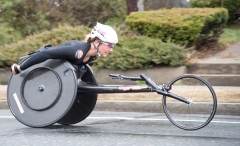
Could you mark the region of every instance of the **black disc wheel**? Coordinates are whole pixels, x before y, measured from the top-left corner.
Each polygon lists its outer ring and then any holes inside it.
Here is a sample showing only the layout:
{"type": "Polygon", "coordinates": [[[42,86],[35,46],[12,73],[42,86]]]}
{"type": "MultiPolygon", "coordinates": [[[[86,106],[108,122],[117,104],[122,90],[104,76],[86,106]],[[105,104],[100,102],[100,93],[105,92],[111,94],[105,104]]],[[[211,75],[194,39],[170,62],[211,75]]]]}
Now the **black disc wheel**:
{"type": "Polygon", "coordinates": [[[17,75],[12,75],[10,79],[8,84],[7,97],[9,107],[12,113],[17,120],[26,125],[32,127],[45,127],[54,124],[65,116],[71,108],[76,98],[77,92],[77,80],[75,72],[71,67],[72,67],[70,63],[65,60],[55,59],[57,60],[48,60],[30,67],[17,75]],[[69,64],[67,66],[63,64],[69,64]]]}
{"type": "Polygon", "coordinates": [[[94,108],[96,103],[97,98],[97,94],[77,94],[76,100],[75,101],[72,107],[66,115],[60,120],[57,122],[60,124],[66,125],[79,123],[80,122],[86,118],[87,118],[94,108]]]}
{"type": "Polygon", "coordinates": [[[62,88],[62,83],[60,78],[58,74],[53,70],[49,68],[43,67],[32,70],[26,77],[25,77],[22,83],[21,90],[21,96],[26,106],[33,110],[40,111],[46,110],[50,108],[56,104],[61,94],[62,88]]]}
{"type": "Polygon", "coordinates": [[[207,81],[200,77],[192,75],[186,75],[175,78],[173,81],[172,80],[169,84],[169,92],[170,92],[177,95],[187,99],[191,102],[188,104],[183,102],[172,98],[171,97],[163,96],[163,108],[166,115],[171,122],[176,126],[182,129],[187,130],[196,130],[202,128],[208,124],[210,123],[210,122],[213,118],[216,112],[217,106],[217,99],[214,91],[212,87],[207,81]]]}
{"type": "MultiPolygon", "coordinates": [[[[77,95],[75,101],[73,105],[66,115],[61,119],[57,122],[60,124],[68,125],[71,124],[75,124],[82,121],[83,120],[89,116],[93,110],[96,104],[98,94],[95,93],[91,94],[85,94],[77,93],[77,95]]],[[[90,67],[91,66],[85,65],[87,66],[87,70],[82,77],[81,80],[87,83],[97,84],[95,79],[92,71],[90,67]]]]}

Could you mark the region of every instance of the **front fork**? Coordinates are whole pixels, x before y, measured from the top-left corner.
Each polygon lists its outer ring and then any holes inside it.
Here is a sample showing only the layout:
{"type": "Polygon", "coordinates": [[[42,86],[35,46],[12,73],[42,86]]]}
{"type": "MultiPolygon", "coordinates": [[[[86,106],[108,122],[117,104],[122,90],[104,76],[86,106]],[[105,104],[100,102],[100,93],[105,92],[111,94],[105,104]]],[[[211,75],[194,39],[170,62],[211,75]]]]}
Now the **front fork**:
{"type": "Polygon", "coordinates": [[[163,84],[164,85],[159,85],[157,84],[144,74],[141,74],[140,77],[149,85],[155,89],[157,93],[165,96],[171,97],[175,99],[183,102],[187,104],[190,104],[190,101],[187,99],[183,97],[177,95],[167,91],[171,90],[171,86],[167,86],[163,84]]]}

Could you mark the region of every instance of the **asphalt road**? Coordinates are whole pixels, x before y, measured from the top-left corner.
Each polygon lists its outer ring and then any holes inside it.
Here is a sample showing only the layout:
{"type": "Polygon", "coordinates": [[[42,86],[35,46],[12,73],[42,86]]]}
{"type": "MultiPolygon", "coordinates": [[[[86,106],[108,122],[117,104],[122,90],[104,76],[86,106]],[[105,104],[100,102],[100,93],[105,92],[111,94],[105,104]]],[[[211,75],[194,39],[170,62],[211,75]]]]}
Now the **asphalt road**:
{"type": "Polygon", "coordinates": [[[9,110],[0,110],[0,146],[50,146],[80,146],[78,145],[87,146],[166,146],[170,145],[183,146],[187,145],[196,146],[240,146],[240,116],[226,116],[216,115],[212,122],[202,129],[195,131],[185,131],[176,127],[170,123],[164,114],[158,113],[147,113],[125,112],[107,112],[95,111],[85,120],[75,125],[67,126],[56,124],[47,128],[31,128],[24,125],[19,122],[14,118],[9,110]]]}

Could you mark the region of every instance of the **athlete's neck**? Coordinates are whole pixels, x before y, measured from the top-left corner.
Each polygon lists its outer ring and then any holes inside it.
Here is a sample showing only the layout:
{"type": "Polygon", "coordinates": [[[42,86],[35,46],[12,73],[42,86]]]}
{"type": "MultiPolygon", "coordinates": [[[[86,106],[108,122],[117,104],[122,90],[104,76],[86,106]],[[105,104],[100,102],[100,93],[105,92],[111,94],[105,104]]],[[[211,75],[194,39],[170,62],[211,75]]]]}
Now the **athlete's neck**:
{"type": "Polygon", "coordinates": [[[95,56],[97,55],[97,51],[93,44],[91,42],[91,46],[89,50],[86,55],[86,57],[95,56]]]}

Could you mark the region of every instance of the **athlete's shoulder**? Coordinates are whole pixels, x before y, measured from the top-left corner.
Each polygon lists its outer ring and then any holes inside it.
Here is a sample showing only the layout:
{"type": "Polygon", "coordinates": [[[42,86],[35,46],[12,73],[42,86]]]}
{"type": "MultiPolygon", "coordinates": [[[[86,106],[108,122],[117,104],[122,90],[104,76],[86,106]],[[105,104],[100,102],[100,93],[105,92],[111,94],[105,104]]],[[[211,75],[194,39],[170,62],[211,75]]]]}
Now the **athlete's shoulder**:
{"type": "Polygon", "coordinates": [[[68,42],[75,43],[84,43],[82,41],[76,40],[71,40],[68,42]]]}
{"type": "Polygon", "coordinates": [[[87,45],[85,46],[91,45],[89,43],[77,40],[70,40],[58,46],[66,46],[79,45],[83,46],[87,45]]]}
{"type": "Polygon", "coordinates": [[[90,45],[90,43],[82,41],[75,40],[71,40],[71,45],[72,45],[85,48],[87,47],[87,49],[90,45]]]}

